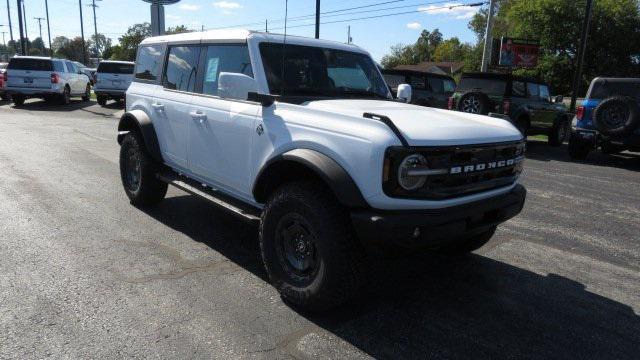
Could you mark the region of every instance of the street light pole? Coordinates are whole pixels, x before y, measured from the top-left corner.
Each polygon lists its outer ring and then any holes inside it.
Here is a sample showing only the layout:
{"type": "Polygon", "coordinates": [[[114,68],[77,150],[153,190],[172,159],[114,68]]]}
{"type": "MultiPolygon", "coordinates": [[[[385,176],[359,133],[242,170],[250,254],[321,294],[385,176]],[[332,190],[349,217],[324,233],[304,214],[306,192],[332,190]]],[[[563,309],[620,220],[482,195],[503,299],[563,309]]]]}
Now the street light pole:
{"type": "Polygon", "coordinates": [[[53,56],[53,52],[51,44],[51,37],[50,26],[49,17],[48,4],[48,0],[45,0],[45,8],[46,12],[47,24],[48,42],[49,44],[50,55],[53,56]]]}
{"type": "Polygon", "coordinates": [[[82,56],[83,58],[83,62],[86,66],[87,59],[86,58],[86,49],[84,33],[83,20],[82,4],[82,0],[78,0],[79,4],[80,15],[81,27],[81,32],[82,44],[83,52],[82,56]]]}
{"type": "Polygon", "coordinates": [[[316,0],[316,4],[315,23],[315,38],[318,39],[319,39],[320,31],[320,0],[316,0]]]}
{"type": "Polygon", "coordinates": [[[495,0],[490,0],[489,8],[486,27],[483,54],[481,66],[481,72],[487,72],[491,56],[492,40],[493,40],[492,33],[494,12],[495,10],[495,0]]]}
{"type": "MultiPolygon", "coordinates": [[[[93,8],[94,26],[95,40],[94,38],[95,44],[95,51],[96,57],[99,57],[98,37],[97,27],[96,12],[96,8],[99,6],[95,4],[96,0],[92,0],[92,4],[88,5],[93,8]]],[[[97,0],[100,1],[102,0],[97,0]]]]}
{"type": "Polygon", "coordinates": [[[7,0],[7,7],[8,23],[9,27],[10,39],[12,42],[14,41],[12,28],[12,24],[10,11],[10,7],[9,0],[7,0]]]}
{"type": "Polygon", "coordinates": [[[21,4],[22,0],[16,0],[17,2],[18,18],[19,23],[20,39],[20,51],[21,55],[26,55],[25,50],[25,42],[23,25],[22,16],[22,9],[21,4]]]}
{"type": "Polygon", "coordinates": [[[578,50],[577,60],[577,64],[572,85],[572,93],[570,107],[570,111],[574,112],[575,110],[577,95],[580,90],[581,79],[583,71],[584,61],[587,43],[589,29],[592,15],[592,10],[593,0],[586,0],[586,6],[585,17],[583,23],[580,46],[578,50]]]}

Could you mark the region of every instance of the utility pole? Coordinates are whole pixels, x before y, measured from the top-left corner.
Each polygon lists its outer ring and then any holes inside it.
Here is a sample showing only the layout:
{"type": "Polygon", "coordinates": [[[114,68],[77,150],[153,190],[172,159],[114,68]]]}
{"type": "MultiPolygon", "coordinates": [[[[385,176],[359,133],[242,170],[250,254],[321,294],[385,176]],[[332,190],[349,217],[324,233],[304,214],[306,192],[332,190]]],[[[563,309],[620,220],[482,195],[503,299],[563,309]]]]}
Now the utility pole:
{"type": "Polygon", "coordinates": [[[593,0],[587,0],[586,3],[585,17],[583,23],[581,37],[581,42],[578,50],[576,72],[575,70],[572,86],[572,93],[570,107],[570,111],[573,112],[575,111],[577,96],[580,90],[580,85],[582,76],[587,43],[589,30],[592,14],[592,10],[593,0]]]}
{"type": "Polygon", "coordinates": [[[21,0],[22,2],[22,10],[24,27],[25,37],[27,40],[26,44],[27,48],[27,52],[28,50],[28,31],[27,18],[25,4],[25,0],[21,0]]]}
{"type": "Polygon", "coordinates": [[[268,19],[265,19],[265,32],[268,32],[268,19]]]}
{"type": "Polygon", "coordinates": [[[87,61],[86,56],[86,49],[84,33],[83,19],[82,4],[82,0],[78,0],[79,5],[81,28],[81,35],[82,41],[83,55],[82,53],[83,60],[83,64],[85,64],[85,66],[87,61]]]}
{"type": "Polygon", "coordinates": [[[42,39],[42,26],[41,21],[44,20],[45,20],[45,18],[39,17],[34,17],[38,22],[39,28],[39,32],[40,38],[42,42],[43,49],[43,55],[45,52],[44,46],[44,42],[42,39]]]}
{"type": "Polygon", "coordinates": [[[350,33],[350,26],[349,24],[348,29],[347,44],[351,44],[352,40],[350,33]]]}
{"type": "Polygon", "coordinates": [[[4,31],[0,32],[2,33],[3,43],[3,44],[6,48],[5,34],[6,34],[8,33],[4,31]]]}
{"type": "MultiPolygon", "coordinates": [[[[97,27],[96,12],[96,8],[99,6],[95,4],[96,0],[92,0],[92,4],[87,5],[93,8],[94,25],[95,41],[95,49],[96,57],[99,57],[98,37],[97,27]]],[[[97,0],[100,1],[102,0],[97,0]]]]}
{"type": "Polygon", "coordinates": [[[22,9],[21,4],[22,0],[16,0],[17,2],[18,16],[19,25],[20,39],[20,51],[21,55],[26,55],[25,48],[25,42],[23,25],[22,16],[22,9]]]}
{"type": "Polygon", "coordinates": [[[486,29],[485,34],[483,54],[481,66],[481,72],[487,72],[489,63],[491,58],[492,42],[493,39],[492,36],[493,20],[495,8],[495,0],[490,0],[486,29]]]}
{"type": "Polygon", "coordinates": [[[315,38],[318,39],[319,39],[320,31],[320,0],[316,0],[316,4],[315,23],[315,38]]]}
{"type": "Polygon", "coordinates": [[[49,0],[45,0],[45,9],[46,11],[47,25],[48,41],[49,45],[50,55],[53,56],[53,52],[51,42],[50,22],[49,20],[48,1],[49,0]]]}
{"type": "Polygon", "coordinates": [[[7,7],[8,23],[9,27],[10,39],[12,42],[14,41],[12,28],[12,24],[11,17],[9,0],[7,0],[7,7]]]}

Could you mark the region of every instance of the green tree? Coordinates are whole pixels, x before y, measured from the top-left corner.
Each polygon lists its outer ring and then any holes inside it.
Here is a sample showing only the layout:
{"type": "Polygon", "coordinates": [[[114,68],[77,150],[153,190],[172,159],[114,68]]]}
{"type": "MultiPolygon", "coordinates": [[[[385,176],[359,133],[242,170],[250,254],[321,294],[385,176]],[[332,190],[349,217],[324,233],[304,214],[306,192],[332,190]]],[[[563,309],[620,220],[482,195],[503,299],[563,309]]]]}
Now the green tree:
{"type": "Polygon", "coordinates": [[[89,54],[85,45],[84,54],[83,53],[83,42],[81,37],[76,37],[61,47],[55,52],[55,56],[75,61],[82,62],[89,58],[89,54]]]}
{"type": "Polygon", "coordinates": [[[187,33],[195,31],[189,29],[184,25],[179,25],[174,27],[170,27],[166,30],[166,34],[172,34],[187,33]]]}
{"type": "Polygon", "coordinates": [[[88,46],[90,52],[93,57],[104,57],[104,51],[112,46],[112,39],[108,38],[103,34],[99,34],[95,34],[90,37],[87,43],[87,48],[88,46]],[[97,49],[95,48],[97,44],[97,49]]]}
{"type": "Polygon", "coordinates": [[[66,46],[70,43],[70,39],[64,36],[57,36],[59,37],[55,37],[52,41],[52,49],[54,52],[58,52],[58,50],[66,46]]]}
{"type": "Polygon", "coordinates": [[[146,22],[140,24],[136,24],[128,28],[127,32],[119,38],[119,42],[120,48],[115,50],[114,51],[112,57],[115,57],[120,60],[134,61],[136,56],[138,45],[146,38],[151,36],[151,27],[150,23],[146,22]]]}
{"type": "Polygon", "coordinates": [[[450,61],[462,61],[466,58],[470,56],[473,48],[470,44],[461,43],[457,37],[454,37],[443,41],[439,44],[435,50],[433,58],[435,62],[450,61]]]}

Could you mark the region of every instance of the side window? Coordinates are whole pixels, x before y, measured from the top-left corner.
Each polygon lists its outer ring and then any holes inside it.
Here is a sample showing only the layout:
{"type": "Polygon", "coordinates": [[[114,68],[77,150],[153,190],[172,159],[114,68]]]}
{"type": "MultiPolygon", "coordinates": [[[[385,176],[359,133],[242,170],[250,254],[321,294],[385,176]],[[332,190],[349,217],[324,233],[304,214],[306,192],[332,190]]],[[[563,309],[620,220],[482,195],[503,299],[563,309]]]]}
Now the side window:
{"type": "Polygon", "coordinates": [[[548,86],[544,85],[539,85],[539,95],[541,100],[545,101],[550,102],[550,96],[548,86]]]}
{"type": "Polygon", "coordinates": [[[456,88],[456,84],[455,81],[447,79],[443,81],[444,85],[444,92],[447,93],[451,93],[455,92],[456,88]]]}
{"type": "Polygon", "coordinates": [[[67,69],[68,72],[71,73],[77,73],[76,67],[74,66],[76,65],[69,61],[66,61],[67,69]]]}
{"type": "Polygon", "coordinates": [[[148,46],[140,46],[138,52],[135,70],[135,78],[137,79],[155,81],[159,76],[164,59],[161,45],[150,45],[148,46]]]}
{"type": "Polygon", "coordinates": [[[538,84],[532,83],[527,83],[527,93],[529,98],[538,100],[539,98],[539,89],[538,84]]]}
{"type": "Polygon", "coordinates": [[[439,94],[444,93],[444,82],[442,78],[432,77],[428,77],[428,82],[432,92],[439,93],[439,94]]]}
{"type": "Polygon", "coordinates": [[[404,75],[388,74],[383,74],[383,76],[388,86],[397,91],[397,87],[401,84],[405,83],[405,79],[404,75]]]}
{"type": "Polygon", "coordinates": [[[425,78],[422,76],[410,76],[410,84],[413,89],[420,90],[425,90],[426,88],[425,78]]]}
{"type": "Polygon", "coordinates": [[[62,73],[65,72],[65,69],[62,62],[60,61],[53,61],[54,72],[62,73]]]}
{"type": "Polygon", "coordinates": [[[220,72],[240,73],[248,76],[253,77],[253,73],[247,45],[231,45],[222,44],[218,45],[209,45],[205,47],[206,54],[203,66],[203,94],[218,96],[218,80],[220,72]]]}
{"type": "Polygon", "coordinates": [[[525,83],[520,81],[513,81],[512,84],[512,95],[518,97],[525,97],[526,95],[526,90],[525,83]]]}
{"type": "Polygon", "coordinates": [[[200,53],[200,46],[176,46],[170,48],[169,52],[168,61],[162,83],[164,88],[175,90],[190,92],[194,92],[197,76],[198,61],[200,53]]]}

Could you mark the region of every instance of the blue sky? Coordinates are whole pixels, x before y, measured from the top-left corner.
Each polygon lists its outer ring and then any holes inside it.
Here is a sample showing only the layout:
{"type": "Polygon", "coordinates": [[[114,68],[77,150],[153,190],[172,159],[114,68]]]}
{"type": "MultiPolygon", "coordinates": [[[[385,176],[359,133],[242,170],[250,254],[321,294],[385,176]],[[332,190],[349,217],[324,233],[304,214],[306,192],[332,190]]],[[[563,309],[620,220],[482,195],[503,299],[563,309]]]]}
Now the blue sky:
{"type": "MultiPolygon", "coordinates": [[[[339,16],[328,14],[320,21],[334,21],[367,16],[376,16],[381,14],[424,10],[408,14],[371,19],[321,25],[321,38],[345,42],[347,37],[347,26],[351,24],[351,34],[354,43],[370,51],[375,59],[379,60],[394,43],[413,43],[422,29],[439,28],[445,37],[458,36],[462,41],[474,42],[474,35],[467,27],[468,20],[479,8],[460,7],[448,8],[452,5],[465,4],[478,1],[466,0],[439,1],[435,0],[387,0],[388,4],[348,11],[370,11],[372,12],[339,16]],[[383,11],[371,11],[383,8],[390,9],[383,11]]],[[[223,27],[251,23],[264,23],[265,19],[270,19],[270,28],[282,33],[283,22],[276,21],[284,18],[285,0],[182,0],[178,4],[166,6],[165,10],[167,27],[182,24],[194,29],[223,27]]],[[[149,21],[149,5],[140,0],[98,0],[97,19],[98,31],[117,42],[117,38],[132,24],[149,21]]],[[[49,0],[52,37],[63,35],[69,37],[79,36],[80,32],[78,0],[49,0]]],[[[296,25],[313,24],[313,18],[292,19],[299,16],[312,15],[315,11],[315,0],[289,0],[289,34],[313,37],[314,26],[292,27],[296,25]]],[[[35,38],[38,33],[38,24],[34,17],[45,17],[44,0],[25,0],[29,38],[35,38]]],[[[322,12],[330,11],[385,2],[385,0],[322,0],[322,12]]],[[[93,15],[89,0],[82,0],[85,32],[86,38],[93,33],[93,15]]],[[[10,0],[14,37],[18,37],[17,26],[16,0],[10,0]]],[[[7,24],[6,0],[0,2],[0,24],[7,24]]],[[[246,26],[251,29],[264,29],[264,25],[246,26]]],[[[46,25],[43,21],[43,36],[46,42],[46,25]]],[[[9,31],[4,26],[1,31],[9,31]]]]}

